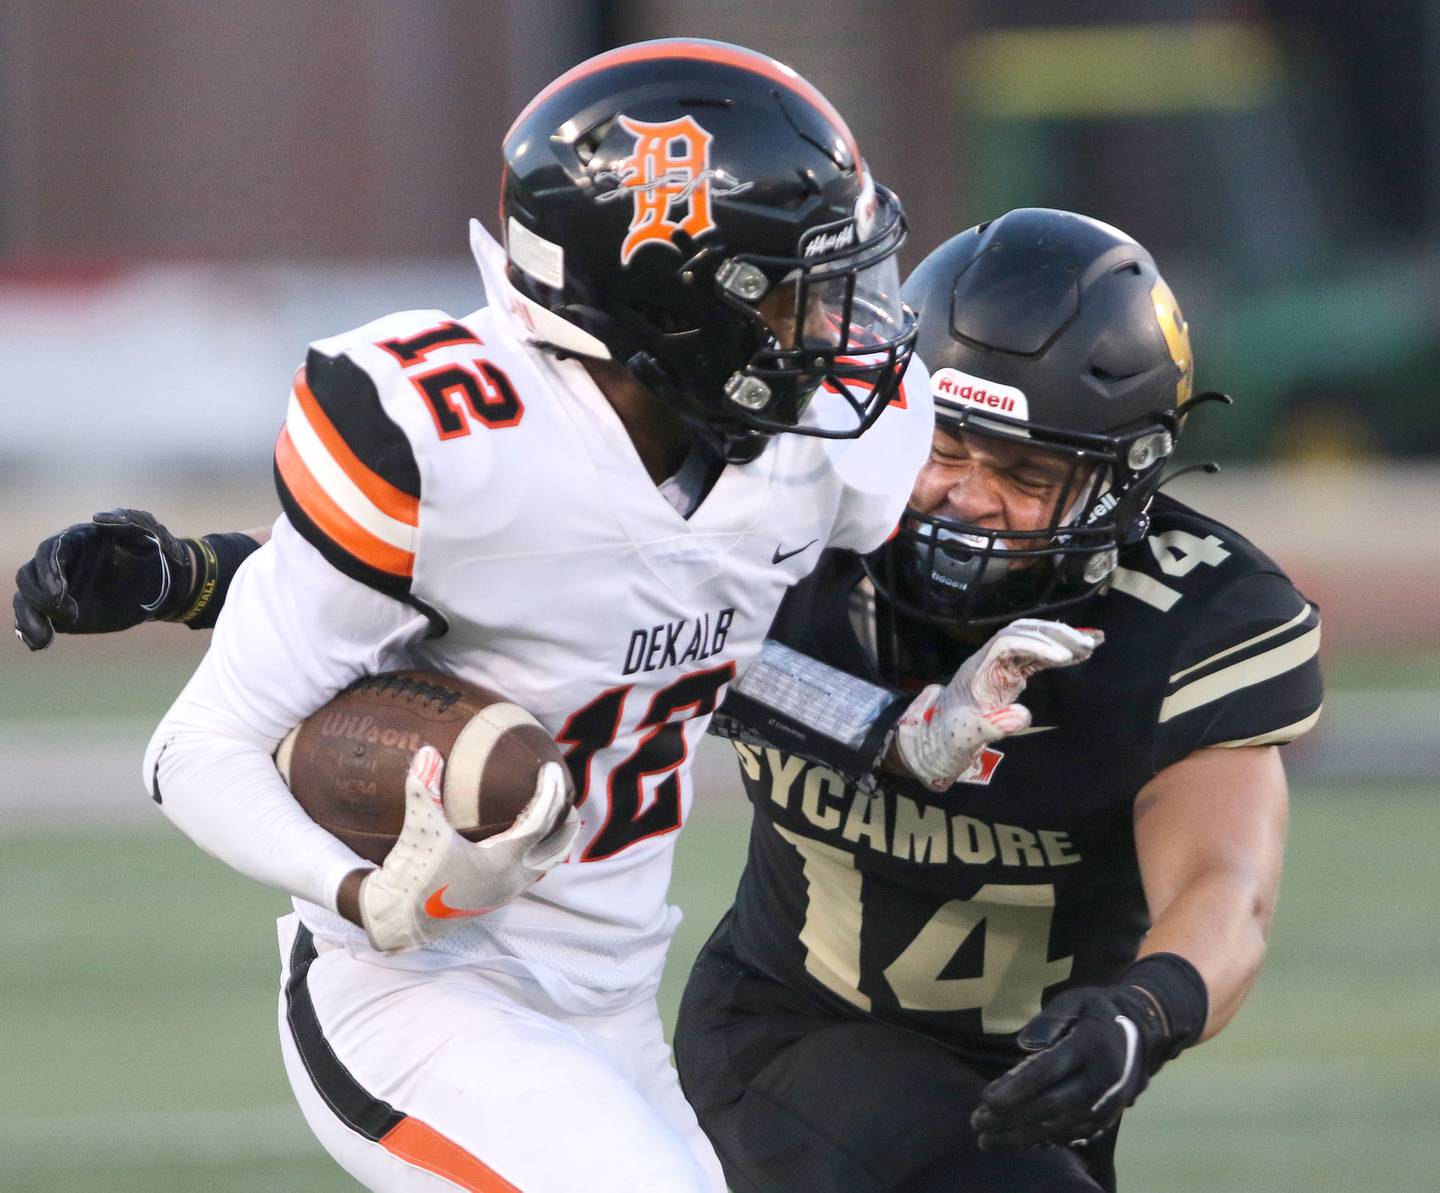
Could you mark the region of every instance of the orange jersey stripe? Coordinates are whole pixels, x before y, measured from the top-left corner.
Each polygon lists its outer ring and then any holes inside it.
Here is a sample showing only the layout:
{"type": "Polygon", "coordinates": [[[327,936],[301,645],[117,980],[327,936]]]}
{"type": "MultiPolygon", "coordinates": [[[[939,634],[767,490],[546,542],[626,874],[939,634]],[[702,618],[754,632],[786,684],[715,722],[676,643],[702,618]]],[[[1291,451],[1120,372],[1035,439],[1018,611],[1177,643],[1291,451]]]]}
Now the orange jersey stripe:
{"type": "Polygon", "coordinates": [[[519,1189],[456,1143],[426,1124],[411,1117],[406,1117],[379,1140],[381,1146],[404,1161],[449,1180],[460,1188],[478,1193],[522,1193],[519,1189]]]}
{"type": "Polygon", "coordinates": [[[331,456],[349,478],[384,514],[413,526],[419,525],[419,498],[404,493],[368,468],[354,453],[335,428],[309,388],[302,368],[297,371],[294,383],[294,393],[311,426],[331,456]]]}
{"type": "Polygon", "coordinates": [[[600,55],[575,66],[542,90],[522,111],[505,135],[504,143],[508,143],[515,130],[535,108],[566,86],[597,71],[634,62],[670,58],[712,61],[752,71],[786,87],[812,104],[841,132],[857,168],[861,165],[858,147],[845,121],[829,102],[813,85],[766,55],[723,44],[700,41],[669,40],[623,47],[600,55]]]}
{"type": "Polygon", "coordinates": [[[287,428],[282,430],[276,444],[275,459],[282,478],[296,501],[321,530],[346,551],[370,567],[399,577],[409,577],[413,574],[414,554],[396,547],[376,537],[357,523],[327,494],[302,460],[291,439],[287,428]]]}

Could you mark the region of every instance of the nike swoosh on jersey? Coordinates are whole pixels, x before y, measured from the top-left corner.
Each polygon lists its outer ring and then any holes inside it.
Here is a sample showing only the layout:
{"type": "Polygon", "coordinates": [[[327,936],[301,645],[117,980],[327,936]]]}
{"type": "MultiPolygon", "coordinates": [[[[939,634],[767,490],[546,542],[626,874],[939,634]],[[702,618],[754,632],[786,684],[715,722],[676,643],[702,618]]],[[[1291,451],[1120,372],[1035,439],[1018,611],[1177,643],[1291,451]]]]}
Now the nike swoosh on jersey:
{"type": "Polygon", "coordinates": [[[494,909],[490,908],[467,909],[453,907],[445,903],[443,897],[448,888],[448,883],[430,894],[423,905],[426,913],[430,917],[440,919],[473,917],[485,914],[494,909]]]}
{"type": "Polygon", "coordinates": [[[813,539],[801,547],[787,552],[782,552],[780,544],[777,544],[775,551],[772,557],[772,564],[777,564],[785,560],[803,552],[816,543],[819,539],[813,539]]]}

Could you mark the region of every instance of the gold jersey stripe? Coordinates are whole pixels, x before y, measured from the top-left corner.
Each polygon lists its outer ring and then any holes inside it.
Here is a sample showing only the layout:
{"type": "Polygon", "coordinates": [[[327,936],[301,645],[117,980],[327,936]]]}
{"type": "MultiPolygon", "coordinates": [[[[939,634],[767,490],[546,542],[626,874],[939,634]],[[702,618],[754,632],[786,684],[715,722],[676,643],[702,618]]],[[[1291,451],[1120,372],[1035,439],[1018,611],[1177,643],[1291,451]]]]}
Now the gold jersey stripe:
{"type": "Polygon", "coordinates": [[[1317,723],[1323,709],[1323,705],[1307,717],[1286,726],[1248,738],[1214,743],[1208,748],[1233,748],[1283,744],[1299,737],[1310,730],[1317,723]]]}
{"type": "Polygon", "coordinates": [[[1187,684],[1178,692],[1166,697],[1161,706],[1161,725],[1171,719],[1246,687],[1251,687],[1293,669],[1318,654],[1320,649],[1320,628],[1318,624],[1310,633],[1240,663],[1235,663],[1200,680],[1187,684]]]}
{"type": "Polygon", "coordinates": [[[1285,632],[1305,620],[1313,608],[1307,601],[1296,616],[1282,625],[1275,627],[1245,641],[1229,647],[1170,676],[1170,682],[1174,683],[1186,675],[1205,668],[1211,664],[1231,654],[1238,652],[1267,639],[1285,632]]]}
{"type": "Polygon", "coordinates": [[[1303,664],[1318,653],[1320,637],[1319,626],[1289,642],[1186,685],[1163,701],[1158,720],[1162,723],[1244,688],[1263,682],[1303,664]]]}

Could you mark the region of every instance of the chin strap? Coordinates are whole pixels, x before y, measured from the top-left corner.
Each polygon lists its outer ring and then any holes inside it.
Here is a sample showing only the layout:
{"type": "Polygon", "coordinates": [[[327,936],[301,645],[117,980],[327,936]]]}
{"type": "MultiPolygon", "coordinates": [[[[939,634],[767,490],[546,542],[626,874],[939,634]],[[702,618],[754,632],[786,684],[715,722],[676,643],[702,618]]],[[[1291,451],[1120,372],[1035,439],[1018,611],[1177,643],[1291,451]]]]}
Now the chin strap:
{"type": "Polygon", "coordinates": [[[1221,471],[1219,463],[1209,461],[1190,465],[1179,469],[1166,475],[1156,487],[1155,492],[1159,492],[1163,488],[1179,478],[1192,473],[1201,472],[1213,476],[1221,471]]]}
{"type": "Polygon", "coordinates": [[[1233,398],[1226,394],[1218,391],[1205,391],[1192,397],[1177,407],[1176,414],[1177,419],[1181,424],[1191,410],[1208,403],[1217,403],[1227,406],[1233,405],[1233,398]]]}
{"type": "MultiPolygon", "coordinates": [[[[1176,414],[1177,426],[1182,427],[1189,413],[1200,406],[1213,403],[1225,406],[1233,405],[1233,399],[1227,394],[1217,391],[1206,391],[1195,395],[1177,407],[1176,414]]],[[[1213,476],[1221,470],[1217,462],[1208,461],[1182,467],[1165,475],[1155,487],[1154,492],[1158,492],[1165,487],[1181,477],[1198,471],[1213,476]]]]}

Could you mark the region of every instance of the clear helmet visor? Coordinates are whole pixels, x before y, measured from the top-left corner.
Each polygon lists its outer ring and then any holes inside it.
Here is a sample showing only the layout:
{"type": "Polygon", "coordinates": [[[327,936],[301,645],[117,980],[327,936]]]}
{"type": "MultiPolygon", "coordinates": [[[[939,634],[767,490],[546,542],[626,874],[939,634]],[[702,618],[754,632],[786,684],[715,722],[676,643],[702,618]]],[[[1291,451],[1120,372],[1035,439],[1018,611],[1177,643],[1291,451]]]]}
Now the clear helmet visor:
{"type": "Polygon", "coordinates": [[[902,302],[897,250],[904,236],[904,216],[893,194],[867,184],[850,218],[810,229],[800,241],[795,258],[736,257],[733,271],[720,278],[723,286],[755,303],[781,353],[875,351],[910,334],[902,302]],[[742,287],[748,281],[766,286],[746,295],[742,287]]]}
{"type": "Polygon", "coordinates": [[[804,312],[795,320],[800,340],[781,346],[863,352],[877,345],[894,341],[904,329],[898,261],[893,255],[878,261],[866,261],[859,253],[854,260],[835,263],[833,267],[806,279],[803,288],[804,312]]]}
{"type": "Polygon", "coordinates": [[[740,254],[719,264],[714,281],[722,300],[745,315],[761,338],[747,365],[727,381],[725,391],[741,422],[768,433],[789,429],[826,438],[854,438],[875,422],[898,390],[916,338],[913,315],[902,304],[897,250],[905,237],[905,222],[897,200],[883,188],[869,186],[850,217],[809,229],[798,241],[796,254],[783,257],[740,254]],[[835,418],[801,420],[812,397],[822,388],[835,392],[841,409],[835,418]]]}
{"type": "Polygon", "coordinates": [[[864,352],[894,341],[908,330],[901,300],[898,260],[892,255],[878,260],[856,253],[853,258],[843,258],[816,270],[797,270],[771,290],[758,305],[780,351],[864,352]]]}

